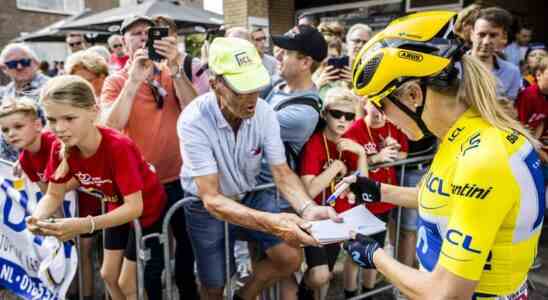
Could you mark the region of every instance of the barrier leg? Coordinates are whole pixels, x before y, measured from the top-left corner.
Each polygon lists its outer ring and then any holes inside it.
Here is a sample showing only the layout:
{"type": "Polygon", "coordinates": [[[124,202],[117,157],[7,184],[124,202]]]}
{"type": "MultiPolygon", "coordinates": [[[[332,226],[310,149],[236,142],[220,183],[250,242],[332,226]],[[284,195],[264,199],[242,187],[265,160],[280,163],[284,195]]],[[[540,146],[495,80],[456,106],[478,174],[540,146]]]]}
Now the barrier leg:
{"type": "Polygon", "coordinates": [[[169,230],[171,219],[177,209],[179,209],[186,203],[193,200],[199,200],[195,197],[187,197],[183,199],[178,201],[167,211],[162,224],[162,232],[160,236],[160,243],[163,243],[164,263],[165,281],[167,297],[165,298],[168,300],[174,299],[173,294],[173,276],[171,268],[171,263],[170,254],[171,248],[169,234],[169,230]]]}
{"type": "MultiPolygon", "coordinates": [[[[105,300],[109,300],[110,298],[107,286],[106,287],[106,283],[104,286],[104,296],[105,300]]],[[[101,201],[101,214],[105,214],[106,212],[106,206],[105,202],[101,201]]],[[[103,229],[102,232],[103,247],[106,243],[106,240],[105,229],[103,229]]],[[[104,253],[103,251],[103,255],[104,257],[104,253]]]]}
{"type": "Polygon", "coordinates": [[[225,274],[226,278],[225,277],[226,282],[225,287],[226,295],[226,299],[228,300],[232,300],[233,297],[232,278],[230,270],[230,261],[231,263],[230,254],[231,254],[230,243],[229,224],[225,220],[224,224],[225,246],[225,257],[226,269],[225,267],[226,275],[225,274]]]}
{"type": "MultiPolygon", "coordinates": [[[[83,294],[84,286],[83,269],[83,265],[81,257],[81,240],[79,234],[76,238],[76,243],[78,251],[78,296],[79,300],[83,300],[84,298],[83,294]]],[[[79,207],[78,196],[76,193],[75,206],[75,216],[80,218],[79,213],[79,207]]]]}
{"type": "Polygon", "coordinates": [[[137,294],[139,300],[145,300],[144,289],[144,261],[146,261],[146,256],[143,250],[145,248],[144,243],[142,239],[142,229],[138,220],[133,220],[133,224],[135,232],[136,244],[136,248],[137,256],[136,254],[137,277],[137,294]]]}

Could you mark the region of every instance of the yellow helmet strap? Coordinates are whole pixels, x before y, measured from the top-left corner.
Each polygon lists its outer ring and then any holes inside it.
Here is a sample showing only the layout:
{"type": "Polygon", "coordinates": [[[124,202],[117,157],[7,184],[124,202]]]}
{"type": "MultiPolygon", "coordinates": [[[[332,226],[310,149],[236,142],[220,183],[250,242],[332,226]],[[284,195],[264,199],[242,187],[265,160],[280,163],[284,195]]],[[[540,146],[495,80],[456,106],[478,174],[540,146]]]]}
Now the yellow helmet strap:
{"type": "Polygon", "coordinates": [[[417,125],[422,132],[424,137],[428,137],[433,135],[426,125],[422,119],[422,115],[426,101],[426,85],[421,83],[420,86],[422,91],[423,97],[423,104],[416,107],[416,111],[413,111],[391,94],[386,96],[388,100],[392,102],[395,105],[413,120],[417,125]]]}

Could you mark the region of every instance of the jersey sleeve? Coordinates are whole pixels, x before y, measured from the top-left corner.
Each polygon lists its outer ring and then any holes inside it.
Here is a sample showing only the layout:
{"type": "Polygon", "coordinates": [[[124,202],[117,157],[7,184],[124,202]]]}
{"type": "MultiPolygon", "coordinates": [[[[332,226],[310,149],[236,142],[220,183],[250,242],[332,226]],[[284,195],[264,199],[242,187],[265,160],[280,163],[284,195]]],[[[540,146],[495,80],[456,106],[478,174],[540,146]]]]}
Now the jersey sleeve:
{"type": "Polygon", "coordinates": [[[450,191],[451,214],[448,220],[447,230],[445,231],[440,255],[439,264],[454,274],[466,279],[476,281],[480,279],[490,255],[490,251],[503,222],[518,197],[518,189],[508,163],[508,157],[505,146],[498,139],[484,140],[479,134],[472,137],[462,145],[461,152],[450,191]]]}
{"type": "Polygon", "coordinates": [[[318,149],[318,143],[315,142],[315,139],[310,139],[305,145],[301,153],[299,168],[299,175],[303,176],[306,175],[317,175],[321,173],[322,169],[320,154],[321,149],[318,149]]]}
{"type": "Polygon", "coordinates": [[[19,161],[21,168],[23,171],[32,182],[39,182],[40,180],[39,176],[38,176],[36,171],[31,162],[29,155],[31,154],[26,151],[22,151],[19,157],[19,161]]]}

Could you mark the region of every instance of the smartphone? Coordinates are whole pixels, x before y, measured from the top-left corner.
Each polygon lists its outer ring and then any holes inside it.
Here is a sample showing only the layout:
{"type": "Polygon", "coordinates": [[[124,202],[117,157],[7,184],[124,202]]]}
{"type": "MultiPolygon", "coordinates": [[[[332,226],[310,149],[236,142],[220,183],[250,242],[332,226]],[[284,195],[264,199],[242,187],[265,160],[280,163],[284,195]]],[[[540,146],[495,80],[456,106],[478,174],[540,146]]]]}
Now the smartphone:
{"type": "Polygon", "coordinates": [[[343,56],[341,57],[333,57],[328,59],[327,63],[329,66],[333,66],[334,69],[343,69],[349,65],[349,57],[347,56],[343,56]]]}
{"type": "Polygon", "coordinates": [[[160,40],[163,38],[168,36],[168,27],[150,27],[150,28],[148,32],[148,39],[147,43],[148,55],[151,60],[156,61],[160,61],[165,58],[164,57],[156,52],[156,51],[154,47],[154,41],[156,40],[160,40]]]}

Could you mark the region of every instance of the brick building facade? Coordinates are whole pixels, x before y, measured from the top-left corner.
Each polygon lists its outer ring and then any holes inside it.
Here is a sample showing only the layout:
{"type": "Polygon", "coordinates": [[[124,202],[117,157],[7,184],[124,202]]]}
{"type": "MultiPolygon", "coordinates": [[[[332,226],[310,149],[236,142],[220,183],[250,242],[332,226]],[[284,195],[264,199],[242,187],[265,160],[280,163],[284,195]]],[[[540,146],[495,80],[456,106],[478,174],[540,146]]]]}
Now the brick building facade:
{"type": "Polygon", "coordinates": [[[285,32],[293,26],[298,13],[307,12],[316,12],[324,10],[335,12],[339,10],[356,11],[364,11],[363,7],[375,7],[373,14],[377,13],[378,7],[383,5],[394,4],[399,7],[396,14],[392,6],[385,16],[377,19],[386,22],[391,18],[408,12],[410,7],[427,7],[459,9],[472,3],[478,3],[488,6],[496,5],[505,8],[515,15],[520,22],[532,25],[535,29],[534,40],[548,42],[548,30],[545,25],[545,21],[548,17],[548,12],[545,8],[546,2],[542,0],[510,1],[498,0],[395,0],[391,1],[365,0],[224,0],[224,11],[225,23],[230,26],[237,25],[241,26],[252,27],[263,21],[267,25],[260,25],[269,28],[272,34],[280,34],[285,32]],[[448,3],[456,4],[445,5],[448,3]]]}
{"type": "MultiPolygon", "coordinates": [[[[0,49],[11,40],[19,36],[20,32],[32,32],[40,29],[64,18],[68,16],[67,14],[49,12],[26,9],[18,7],[18,0],[2,0],[2,8],[0,11],[0,35],[0,49]]],[[[117,6],[118,2],[117,0],[84,0],[85,6],[95,12],[106,10],[117,6]]]]}

